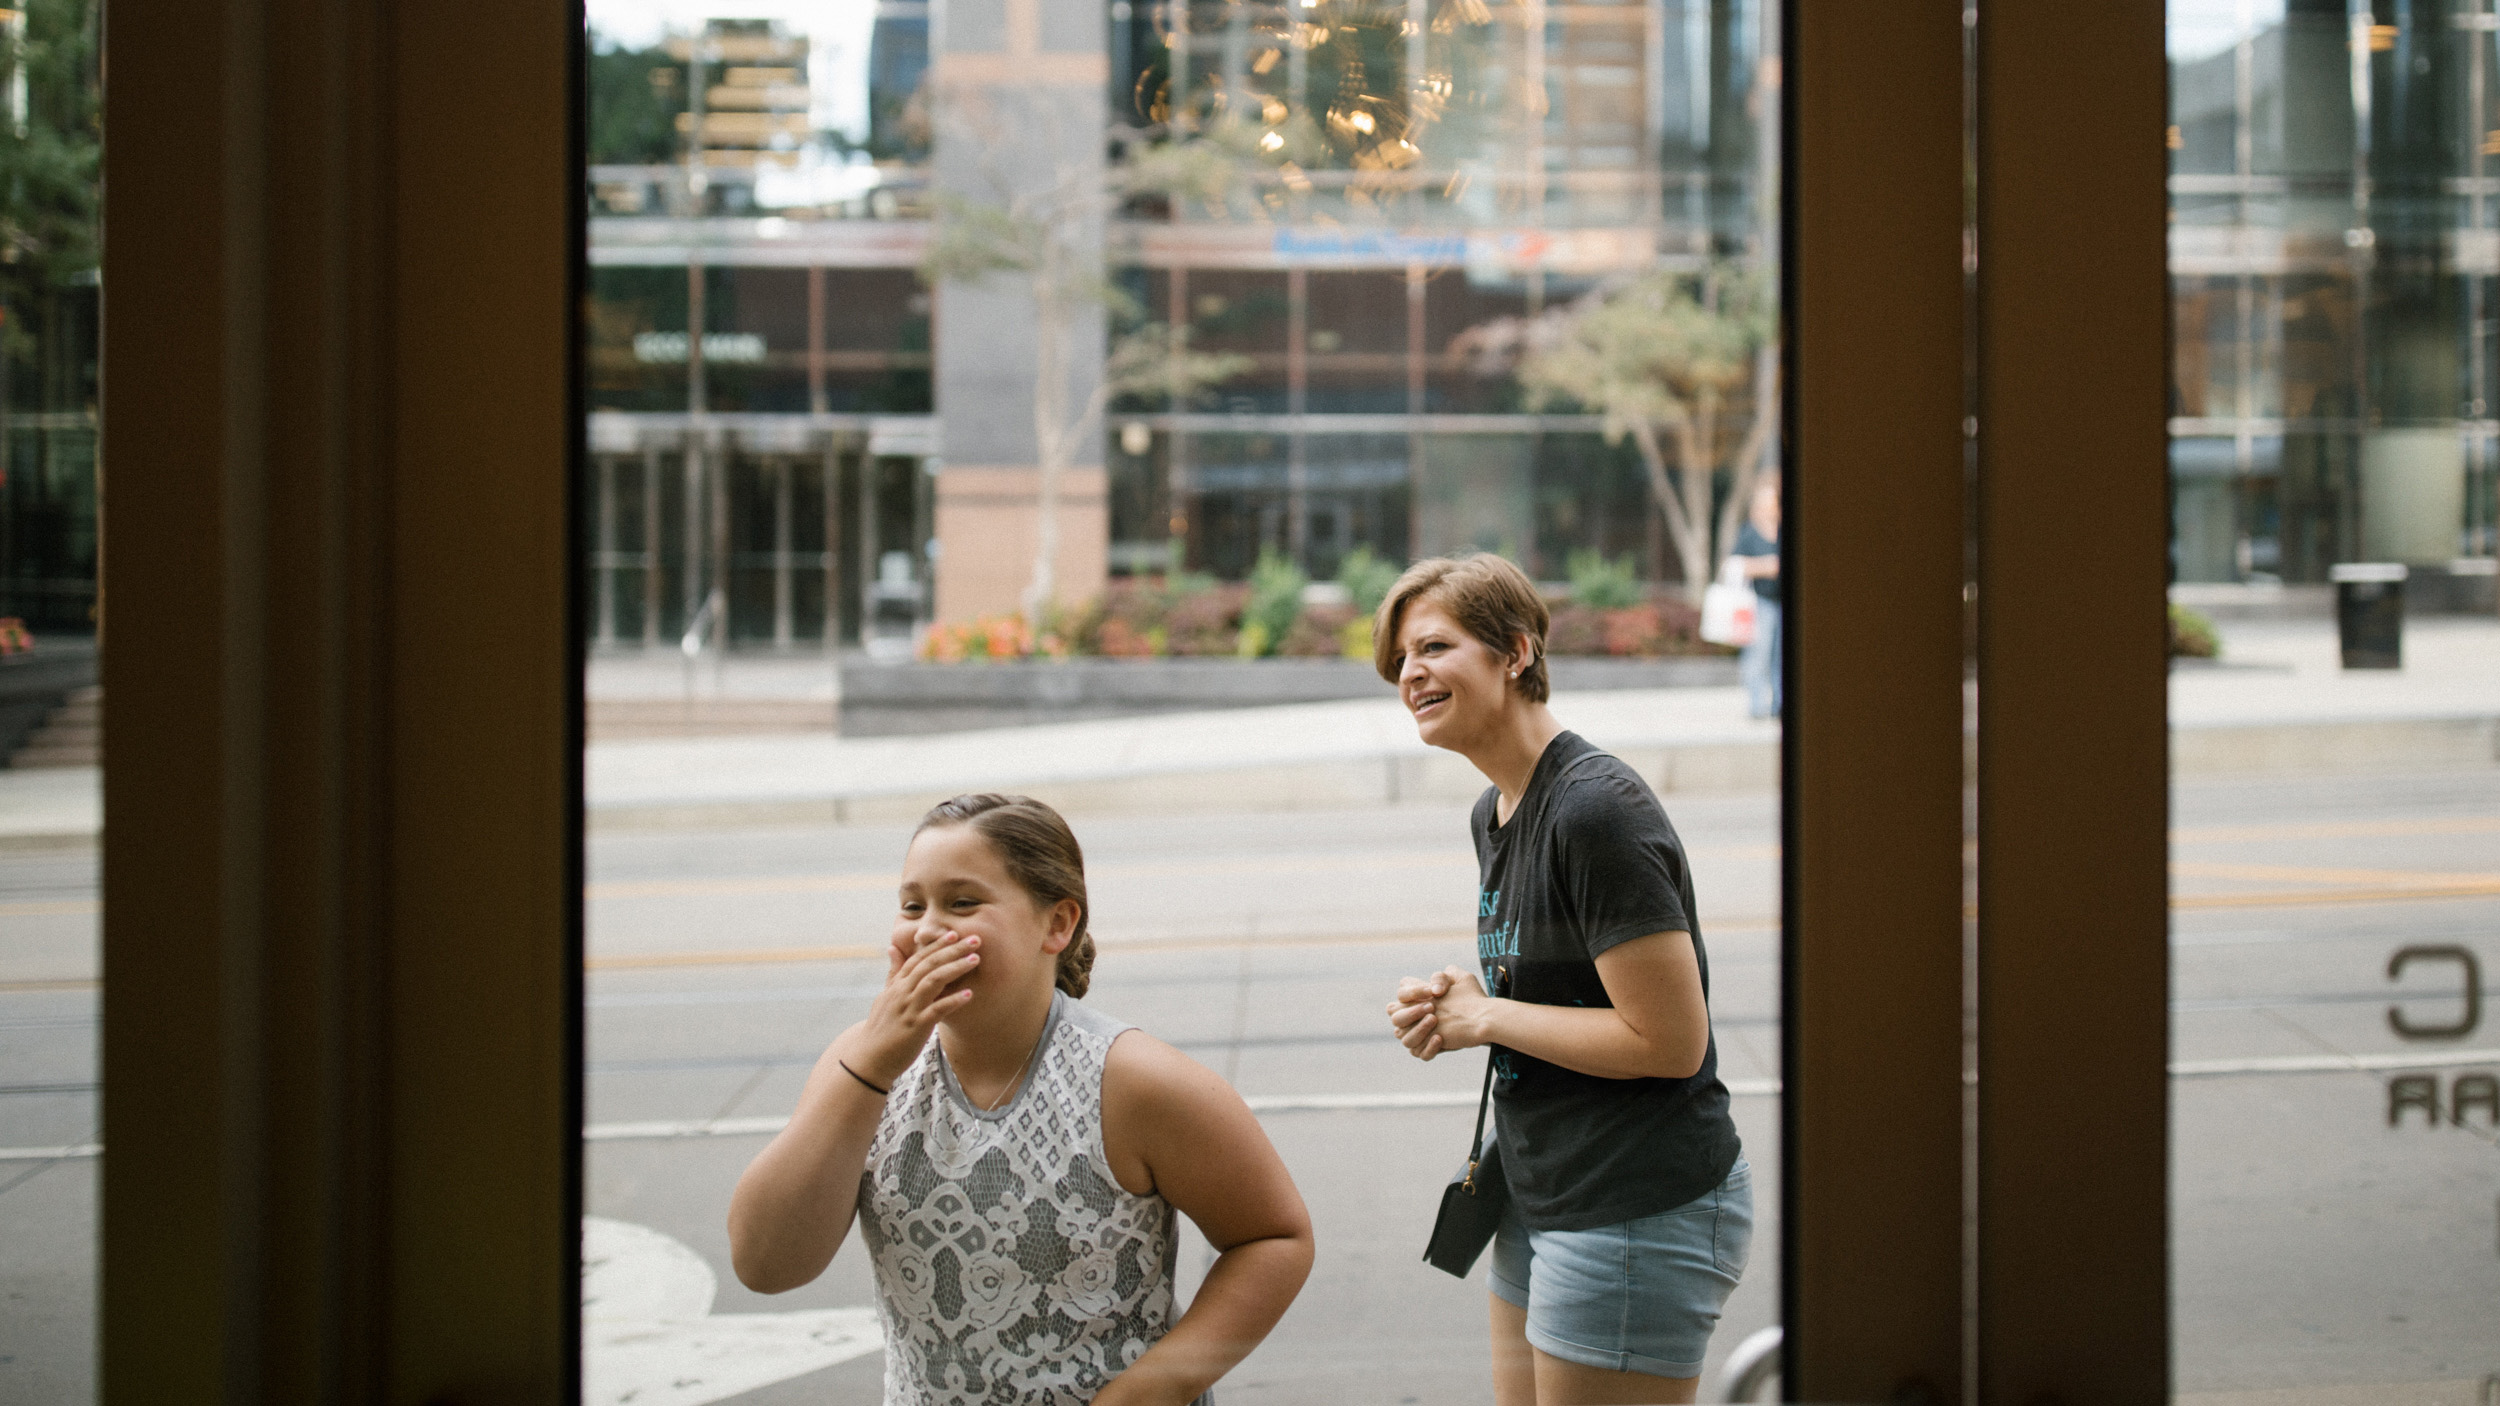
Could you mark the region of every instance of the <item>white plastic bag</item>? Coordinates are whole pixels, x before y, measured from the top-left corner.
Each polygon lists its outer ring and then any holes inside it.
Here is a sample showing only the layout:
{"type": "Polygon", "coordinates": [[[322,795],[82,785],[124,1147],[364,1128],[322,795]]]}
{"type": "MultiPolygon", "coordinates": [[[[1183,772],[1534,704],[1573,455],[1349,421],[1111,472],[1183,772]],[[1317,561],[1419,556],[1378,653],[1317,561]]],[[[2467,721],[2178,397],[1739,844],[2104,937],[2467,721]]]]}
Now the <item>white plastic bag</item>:
{"type": "Polygon", "coordinates": [[[1741,558],[1731,556],[1724,563],[1718,578],[1706,589],[1699,632],[1704,641],[1727,646],[1743,646],[1750,643],[1754,637],[1757,596],[1744,575],[1744,564],[1741,558]]]}

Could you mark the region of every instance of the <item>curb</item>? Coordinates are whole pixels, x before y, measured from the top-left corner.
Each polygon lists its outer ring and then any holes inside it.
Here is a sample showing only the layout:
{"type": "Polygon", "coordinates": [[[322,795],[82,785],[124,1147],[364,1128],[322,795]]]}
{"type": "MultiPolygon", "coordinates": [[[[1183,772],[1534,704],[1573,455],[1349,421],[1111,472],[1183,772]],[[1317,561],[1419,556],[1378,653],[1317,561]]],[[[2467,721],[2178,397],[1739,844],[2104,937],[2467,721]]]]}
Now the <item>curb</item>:
{"type": "MultiPolygon", "coordinates": [[[[1088,778],[1002,780],[995,784],[1033,796],[1070,815],[1191,814],[1349,809],[1413,803],[1462,805],[1474,802],[1485,784],[1473,767],[1455,755],[1384,754],[1330,761],[1202,770],[1178,770],[1088,778]]],[[[910,824],[959,787],[747,802],[598,806],[588,810],[588,826],[596,833],[690,828],[910,824]]],[[[1777,788],[1777,746],[1763,743],[1720,743],[1670,747],[1625,747],[1614,750],[1660,793],[1758,792],[1777,788]]]]}
{"type": "MultiPolygon", "coordinates": [[[[1208,814],[1344,809],[1406,804],[1467,805],[1481,793],[1484,781],[1463,759],[1447,754],[1380,753],[1333,760],[1199,770],[1180,769],[1106,776],[997,780],[1073,815],[1208,814]]],[[[2170,771],[2177,776],[2329,775],[2373,771],[2491,768],[2500,765],[2500,715],[2176,728],[2170,734],[2170,771]]],[[[593,834],[706,829],[909,824],[960,788],[930,788],[786,798],[592,806],[585,817],[593,834]]],[[[1780,751],[1773,741],[1728,741],[1613,748],[1661,795],[1757,794],[1777,790],[1780,751]]],[[[101,836],[97,828],[0,831],[0,854],[94,850],[101,836]]]]}
{"type": "MultiPolygon", "coordinates": [[[[1202,814],[1362,808],[1410,803],[1467,804],[1482,792],[1484,781],[1456,755],[1380,755],[1334,761],[1060,780],[1000,781],[1072,815],[1202,814]]],[[[2170,733],[2173,775],[2311,775],[2393,770],[2500,766],[2500,716],[2181,728],[2170,733]]],[[[600,833],[688,828],[909,824],[954,791],[933,789],[752,802],[594,807],[587,816],[590,829],[600,833]]],[[[1614,748],[1661,795],[1757,794],[1777,789],[1779,747],[1767,741],[1614,748]]]]}
{"type": "Polygon", "coordinates": [[[2170,754],[2172,775],[2269,774],[2331,774],[2412,768],[2500,766],[2500,716],[2369,720],[2178,728],[2171,731],[2170,754]]]}

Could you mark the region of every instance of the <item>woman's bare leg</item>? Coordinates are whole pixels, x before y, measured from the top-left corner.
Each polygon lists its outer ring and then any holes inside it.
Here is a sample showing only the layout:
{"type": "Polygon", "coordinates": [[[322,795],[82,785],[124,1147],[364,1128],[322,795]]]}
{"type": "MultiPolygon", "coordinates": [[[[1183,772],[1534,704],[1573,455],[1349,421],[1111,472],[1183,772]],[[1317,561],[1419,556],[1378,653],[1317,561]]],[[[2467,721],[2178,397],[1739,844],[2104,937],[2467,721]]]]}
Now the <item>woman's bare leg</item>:
{"type": "MultiPolygon", "coordinates": [[[[1696,1401],[1699,1377],[1675,1379],[1634,1372],[1603,1369],[1565,1360],[1532,1348],[1535,1406],[1678,1406],[1696,1401]]],[[[1525,1312],[1515,1309],[1524,1335],[1525,1312]]],[[[1497,1370],[1497,1404],[1509,1406],[1499,1395],[1497,1370]]]]}
{"type": "Polygon", "coordinates": [[[1496,1295],[1489,1294],[1492,1380],[1496,1406],[1538,1406],[1538,1385],[1535,1362],[1544,1355],[1534,1352],[1526,1336],[1526,1311],[1496,1295]]]}

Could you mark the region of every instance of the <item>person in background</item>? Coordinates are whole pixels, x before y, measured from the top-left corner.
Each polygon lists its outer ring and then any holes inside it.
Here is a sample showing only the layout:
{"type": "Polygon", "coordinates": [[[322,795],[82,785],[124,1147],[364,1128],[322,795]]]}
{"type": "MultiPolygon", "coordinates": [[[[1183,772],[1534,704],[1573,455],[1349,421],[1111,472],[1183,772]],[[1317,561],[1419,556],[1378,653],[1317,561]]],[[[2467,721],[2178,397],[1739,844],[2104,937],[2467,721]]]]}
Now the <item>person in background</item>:
{"type": "Polygon", "coordinates": [[[1732,554],[1740,560],[1757,596],[1755,629],[1751,641],[1742,648],[1739,668],[1747,691],[1749,715],[1757,719],[1776,717],[1782,710],[1782,607],[1779,548],[1780,518],[1780,485],[1777,475],[1763,475],[1752,491],[1745,520],[1738,534],[1732,554]]]}

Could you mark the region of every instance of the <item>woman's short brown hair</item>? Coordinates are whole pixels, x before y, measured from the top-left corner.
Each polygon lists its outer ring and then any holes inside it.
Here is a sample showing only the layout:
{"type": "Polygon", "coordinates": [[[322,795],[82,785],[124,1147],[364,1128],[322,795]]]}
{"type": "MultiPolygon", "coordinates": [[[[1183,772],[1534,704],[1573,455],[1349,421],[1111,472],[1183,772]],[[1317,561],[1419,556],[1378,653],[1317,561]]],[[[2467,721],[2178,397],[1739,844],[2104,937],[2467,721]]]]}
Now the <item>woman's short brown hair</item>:
{"type": "Polygon", "coordinates": [[[1396,684],[1402,661],[1396,636],[1407,604],[1427,598],[1445,609],[1467,633],[1504,656],[1510,654],[1521,634],[1529,638],[1532,658],[1514,681],[1519,692],[1531,702],[1546,703],[1551,692],[1544,648],[1551,615],[1531,580],[1511,561],[1489,553],[1427,558],[1411,565],[1383,598],[1373,622],[1374,665],[1383,679],[1396,684]]]}
{"type": "Polygon", "coordinates": [[[914,834],[937,825],[967,825],[991,844],[1009,875],[1041,909],[1071,899],[1079,906],[1075,929],[1068,945],[1058,954],[1055,985],[1074,999],[1085,996],[1096,949],[1088,927],[1090,915],[1081,849],[1066,822],[1051,806],[1027,796],[972,792],[940,803],[925,814],[914,834]]]}

